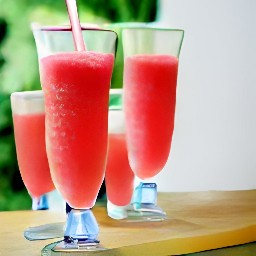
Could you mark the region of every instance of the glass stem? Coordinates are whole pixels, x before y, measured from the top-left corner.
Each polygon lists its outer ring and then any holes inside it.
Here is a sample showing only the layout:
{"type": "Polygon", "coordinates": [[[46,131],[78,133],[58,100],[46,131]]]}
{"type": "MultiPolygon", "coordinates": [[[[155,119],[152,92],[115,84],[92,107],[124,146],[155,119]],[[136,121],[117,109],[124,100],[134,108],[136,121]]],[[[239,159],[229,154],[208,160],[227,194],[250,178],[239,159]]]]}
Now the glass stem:
{"type": "Polygon", "coordinates": [[[49,209],[48,198],[46,194],[43,195],[39,197],[32,197],[32,210],[47,210],[49,209]]]}
{"type": "Polygon", "coordinates": [[[64,235],[64,241],[68,243],[70,243],[74,241],[75,240],[91,243],[100,243],[97,239],[98,234],[99,232],[99,228],[96,220],[91,210],[89,209],[75,209],[71,208],[67,203],[68,207],[67,206],[66,211],[70,209],[70,211],[66,214],[68,214],[66,228],[64,235]]]}
{"type": "Polygon", "coordinates": [[[156,183],[150,183],[140,182],[140,184],[136,187],[134,191],[133,198],[132,202],[135,208],[141,208],[142,205],[156,205],[157,203],[157,187],[156,183]]]}

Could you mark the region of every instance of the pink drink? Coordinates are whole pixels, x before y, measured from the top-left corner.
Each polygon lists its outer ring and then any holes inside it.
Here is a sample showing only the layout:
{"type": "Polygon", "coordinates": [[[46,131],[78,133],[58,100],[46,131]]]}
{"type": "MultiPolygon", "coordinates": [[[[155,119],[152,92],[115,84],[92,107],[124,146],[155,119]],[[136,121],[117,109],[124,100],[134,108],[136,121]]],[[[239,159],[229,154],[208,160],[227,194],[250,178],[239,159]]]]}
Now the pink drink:
{"type": "Polygon", "coordinates": [[[13,117],[15,137],[17,156],[19,167],[23,181],[27,189],[32,197],[39,197],[46,193],[51,191],[54,189],[54,185],[52,181],[49,168],[48,161],[46,154],[45,137],[45,116],[43,112],[38,114],[14,114],[13,117]]]}
{"type": "Polygon", "coordinates": [[[126,129],[129,159],[130,164],[132,169],[139,178],[144,179],[151,178],[161,171],[168,159],[174,126],[174,122],[176,95],[176,87],[178,68],[178,58],[168,55],[136,55],[131,57],[126,58],[124,76],[124,101],[126,120],[126,129]]]}
{"type": "Polygon", "coordinates": [[[112,203],[118,206],[125,206],[129,204],[131,200],[133,192],[134,174],[131,169],[128,160],[128,155],[126,143],[125,134],[109,134],[109,146],[107,162],[106,173],[105,180],[108,200],[112,203]]]}
{"type": "Polygon", "coordinates": [[[40,59],[40,70],[42,86],[45,93],[46,115],[46,139],[47,151],[52,177],[56,187],[61,193],[64,198],[73,208],[82,209],[90,208],[94,205],[98,192],[103,180],[106,161],[107,148],[108,102],[109,89],[114,59],[113,54],[103,54],[92,52],[72,52],[68,53],[61,53],[40,59]]]}

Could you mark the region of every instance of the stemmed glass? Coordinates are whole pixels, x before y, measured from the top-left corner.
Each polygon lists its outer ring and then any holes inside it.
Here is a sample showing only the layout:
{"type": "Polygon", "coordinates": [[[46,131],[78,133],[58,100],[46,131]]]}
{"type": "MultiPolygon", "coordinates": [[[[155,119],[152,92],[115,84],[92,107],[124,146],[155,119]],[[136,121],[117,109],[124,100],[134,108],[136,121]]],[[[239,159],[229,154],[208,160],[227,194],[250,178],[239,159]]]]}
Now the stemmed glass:
{"type": "Polygon", "coordinates": [[[46,149],[52,177],[55,186],[67,203],[72,207],[67,216],[66,228],[64,234],[64,240],[56,244],[53,251],[87,251],[103,249],[97,239],[99,231],[97,222],[91,210],[95,203],[96,198],[104,177],[108,142],[108,111],[109,89],[114,61],[117,37],[115,32],[109,30],[81,28],[87,51],[74,51],[72,32],[69,27],[47,27],[33,26],[33,33],[35,38],[38,54],[41,84],[45,95],[46,131],[46,149]]]}
{"type": "Polygon", "coordinates": [[[109,144],[105,179],[107,198],[107,211],[109,216],[114,219],[127,219],[130,214],[130,210],[132,210],[131,203],[133,193],[134,185],[134,174],[129,165],[127,148],[126,141],[125,131],[124,114],[122,106],[122,89],[110,89],[109,114],[108,130],[109,138],[109,144]]]}
{"type": "Polygon", "coordinates": [[[125,127],[125,122],[123,106],[123,89],[110,89],[109,114],[109,124],[108,128],[109,136],[109,145],[105,178],[107,197],[107,210],[108,216],[114,219],[130,222],[155,221],[159,221],[164,219],[165,215],[157,205],[152,206],[148,204],[146,209],[136,208],[137,204],[136,205],[137,200],[144,201],[148,198],[146,202],[152,202],[153,199],[156,200],[156,190],[154,189],[155,185],[151,183],[143,184],[144,189],[140,196],[137,192],[142,184],[134,189],[135,181],[135,176],[129,164],[126,138],[125,127]]]}
{"type": "Polygon", "coordinates": [[[174,126],[176,95],[176,89],[178,70],[178,59],[184,35],[184,30],[145,27],[143,28],[126,28],[122,30],[122,39],[124,55],[124,76],[123,80],[124,94],[124,103],[126,134],[129,161],[130,165],[136,176],[143,181],[136,187],[133,198],[133,203],[134,209],[150,220],[163,220],[166,216],[162,209],[157,206],[157,185],[154,183],[148,183],[144,181],[157,175],[163,168],[169,156],[174,126]]]}
{"type": "MultiPolygon", "coordinates": [[[[22,92],[15,92],[11,94],[11,104],[13,119],[14,131],[18,164],[22,179],[32,199],[32,210],[47,210],[49,207],[48,202],[47,193],[53,191],[55,188],[51,178],[46,152],[45,141],[45,121],[44,100],[43,91],[26,91],[22,92]]],[[[45,239],[59,237],[60,232],[63,228],[63,225],[59,223],[53,223],[45,225],[27,228],[24,232],[24,236],[29,240],[45,239]]]]}

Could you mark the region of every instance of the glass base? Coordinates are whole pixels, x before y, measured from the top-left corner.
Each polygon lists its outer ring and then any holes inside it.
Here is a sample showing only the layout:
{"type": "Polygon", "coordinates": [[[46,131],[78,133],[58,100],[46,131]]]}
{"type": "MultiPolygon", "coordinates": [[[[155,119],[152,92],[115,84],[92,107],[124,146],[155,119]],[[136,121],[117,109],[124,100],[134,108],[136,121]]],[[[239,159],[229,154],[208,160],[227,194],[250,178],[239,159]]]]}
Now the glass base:
{"type": "Polygon", "coordinates": [[[86,252],[92,251],[107,250],[97,241],[77,241],[77,240],[70,243],[63,240],[55,244],[55,245],[52,249],[53,251],[58,252],[81,252],[85,251],[86,252]]]}
{"type": "Polygon", "coordinates": [[[166,214],[159,206],[150,204],[146,205],[147,204],[141,204],[139,209],[134,206],[134,210],[128,210],[127,213],[127,221],[132,222],[130,221],[139,222],[145,222],[150,221],[148,222],[155,221],[163,221],[167,219],[167,215],[166,214]]]}
{"type": "Polygon", "coordinates": [[[76,247],[74,246],[65,247],[64,243],[65,243],[64,241],[60,241],[48,245],[43,248],[41,252],[41,255],[44,256],[59,256],[63,255],[63,252],[69,252],[73,254],[71,255],[81,255],[81,252],[90,252],[106,250],[107,249],[103,247],[99,244],[95,245],[88,245],[80,246],[80,245],[76,247]]]}
{"type": "Polygon", "coordinates": [[[28,240],[33,241],[38,240],[42,240],[58,238],[63,237],[64,230],[65,226],[65,223],[52,223],[48,224],[39,226],[31,227],[27,228],[24,232],[24,237],[28,240]]]}
{"type": "Polygon", "coordinates": [[[155,221],[163,221],[167,218],[166,214],[157,204],[157,185],[154,183],[141,183],[135,189],[131,205],[123,206],[118,206],[108,201],[107,206],[108,217],[109,216],[114,219],[119,220],[125,220],[130,222],[134,221],[138,222],[155,221]]]}

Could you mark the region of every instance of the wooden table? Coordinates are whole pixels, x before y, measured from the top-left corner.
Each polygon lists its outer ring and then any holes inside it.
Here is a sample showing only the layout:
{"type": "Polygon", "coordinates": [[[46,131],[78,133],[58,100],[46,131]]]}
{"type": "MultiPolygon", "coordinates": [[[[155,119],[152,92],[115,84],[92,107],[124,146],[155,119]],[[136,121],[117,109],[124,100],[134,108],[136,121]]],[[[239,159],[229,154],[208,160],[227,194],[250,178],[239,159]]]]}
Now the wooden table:
{"type": "MultiPolygon", "coordinates": [[[[246,191],[228,191],[222,192],[218,191],[179,193],[159,193],[158,204],[167,212],[168,220],[162,222],[146,223],[135,223],[113,220],[108,217],[104,206],[96,206],[93,210],[100,227],[100,234],[99,238],[101,242],[108,250],[96,254],[99,255],[134,255],[146,256],[169,255],[178,255],[231,246],[248,243],[256,241],[256,190],[250,190],[246,191]]],[[[44,224],[65,221],[65,214],[63,213],[48,211],[16,211],[12,212],[0,212],[0,256],[7,256],[12,255],[19,256],[23,256],[27,255],[32,256],[40,255],[41,249],[46,245],[57,240],[31,241],[27,241],[23,236],[23,232],[25,228],[44,224]]]]}

